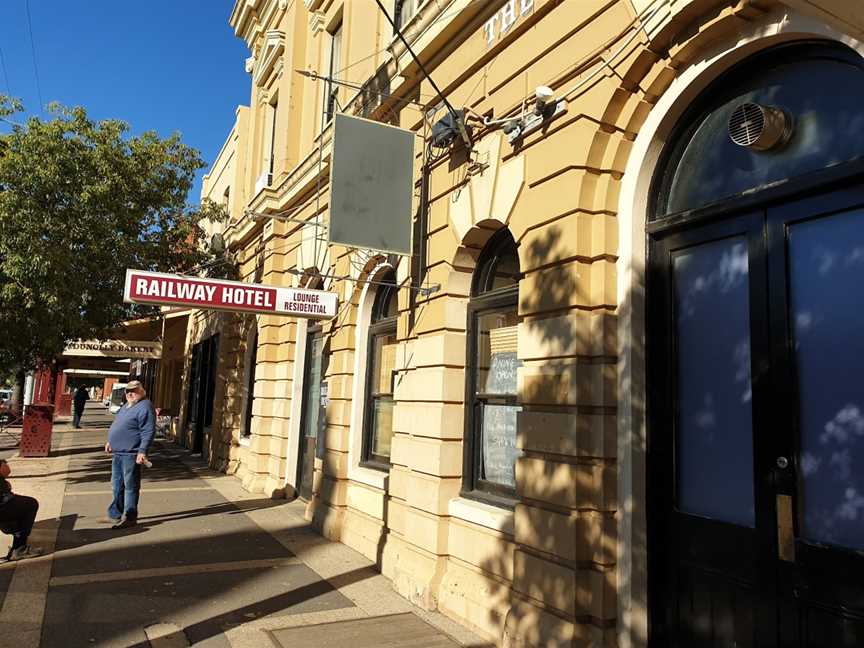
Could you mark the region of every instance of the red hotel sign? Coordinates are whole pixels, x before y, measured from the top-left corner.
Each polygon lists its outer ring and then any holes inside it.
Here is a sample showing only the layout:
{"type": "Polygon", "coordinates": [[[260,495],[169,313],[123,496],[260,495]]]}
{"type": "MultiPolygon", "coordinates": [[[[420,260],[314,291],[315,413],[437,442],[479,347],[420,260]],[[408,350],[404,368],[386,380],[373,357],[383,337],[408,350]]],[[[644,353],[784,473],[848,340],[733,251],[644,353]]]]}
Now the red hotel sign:
{"type": "Polygon", "coordinates": [[[335,318],[337,305],[337,294],[326,291],[270,286],[223,280],[208,279],[127,269],[124,296],[124,302],[159,305],[184,306],[206,309],[267,313],[317,319],[335,318]]]}

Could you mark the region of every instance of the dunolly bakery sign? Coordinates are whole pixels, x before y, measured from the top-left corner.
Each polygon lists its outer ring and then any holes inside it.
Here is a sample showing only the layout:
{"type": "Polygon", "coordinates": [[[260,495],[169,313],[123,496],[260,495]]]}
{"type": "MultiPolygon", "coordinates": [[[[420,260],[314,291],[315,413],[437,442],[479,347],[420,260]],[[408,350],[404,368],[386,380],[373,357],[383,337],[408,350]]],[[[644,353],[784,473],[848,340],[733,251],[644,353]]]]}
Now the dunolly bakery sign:
{"type": "Polygon", "coordinates": [[[80,340],[68,342],[62,356],[71,357],[92,357],[125,358],[157,359],[161,357],[161,343],[154,341],[134,341],[114,339],[106,340],[80,340]]]}
{"type": "Polygon", "coordinates": [[[336,316],[337,294],[331,292],[192,277],[127,269],[124,296],[124,301],[132,303],[191,307],[205,309],[239,311],[293,316],[314,319],[328,319],[336,316]]]}

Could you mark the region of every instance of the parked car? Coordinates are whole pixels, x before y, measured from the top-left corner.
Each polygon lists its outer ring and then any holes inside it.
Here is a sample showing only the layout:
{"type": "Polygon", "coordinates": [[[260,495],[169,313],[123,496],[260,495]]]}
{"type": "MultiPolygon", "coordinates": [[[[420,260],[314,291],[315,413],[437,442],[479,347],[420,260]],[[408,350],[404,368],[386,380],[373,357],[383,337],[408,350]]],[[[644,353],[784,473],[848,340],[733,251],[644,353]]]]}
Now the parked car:
{"type": "Polygon", "coordinates": [[[109,410],[111,414],[116,414],[125,403],[125,391],[126,383],[115,383],[112,388],[109,401],[109,410]]]}

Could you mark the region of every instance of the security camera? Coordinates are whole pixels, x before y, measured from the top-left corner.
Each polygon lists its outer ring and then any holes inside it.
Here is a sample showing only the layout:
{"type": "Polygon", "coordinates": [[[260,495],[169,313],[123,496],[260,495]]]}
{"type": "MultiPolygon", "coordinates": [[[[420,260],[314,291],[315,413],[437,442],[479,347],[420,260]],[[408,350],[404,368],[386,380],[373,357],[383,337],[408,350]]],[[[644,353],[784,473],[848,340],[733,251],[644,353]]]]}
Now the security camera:
{"type": "Polygon", "coordinates": [[[554,93],[552,89],[546,86],[538,86],[535,91],[535,101],[534,114],[540,116],[545,116],[548,109],[548,105],[554,93]]]}
{"type": "Polygon", "coordinates": [[[521,128],[522,124],[520,119],[515,118],[505,121],[502,126],[502,129],[505,134],[509,134],[514,131],[521,128]]]}
{"type": "Polygon", "coordinates": [[[517,117],[506,121],[502,126],[502,130],[507,136],[508,142],[511,144],[519,140],[522,136],[524,125],[523,121],[517,117]]]}

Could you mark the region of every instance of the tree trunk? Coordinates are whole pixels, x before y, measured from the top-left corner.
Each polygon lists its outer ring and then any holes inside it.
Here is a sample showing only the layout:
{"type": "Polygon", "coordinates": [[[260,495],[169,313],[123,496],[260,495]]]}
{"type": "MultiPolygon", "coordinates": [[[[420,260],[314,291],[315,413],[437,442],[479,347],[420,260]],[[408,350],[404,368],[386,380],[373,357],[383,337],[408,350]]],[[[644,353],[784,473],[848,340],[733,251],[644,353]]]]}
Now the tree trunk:
{"type": "Polygon", "coordinates": [[[22,368],[15,373],[15,382],[12,393],[11,400],[13,410],[18,411],[23,407],[24,395],[24,388],[26,377],[26,373],[22,368]]]}

